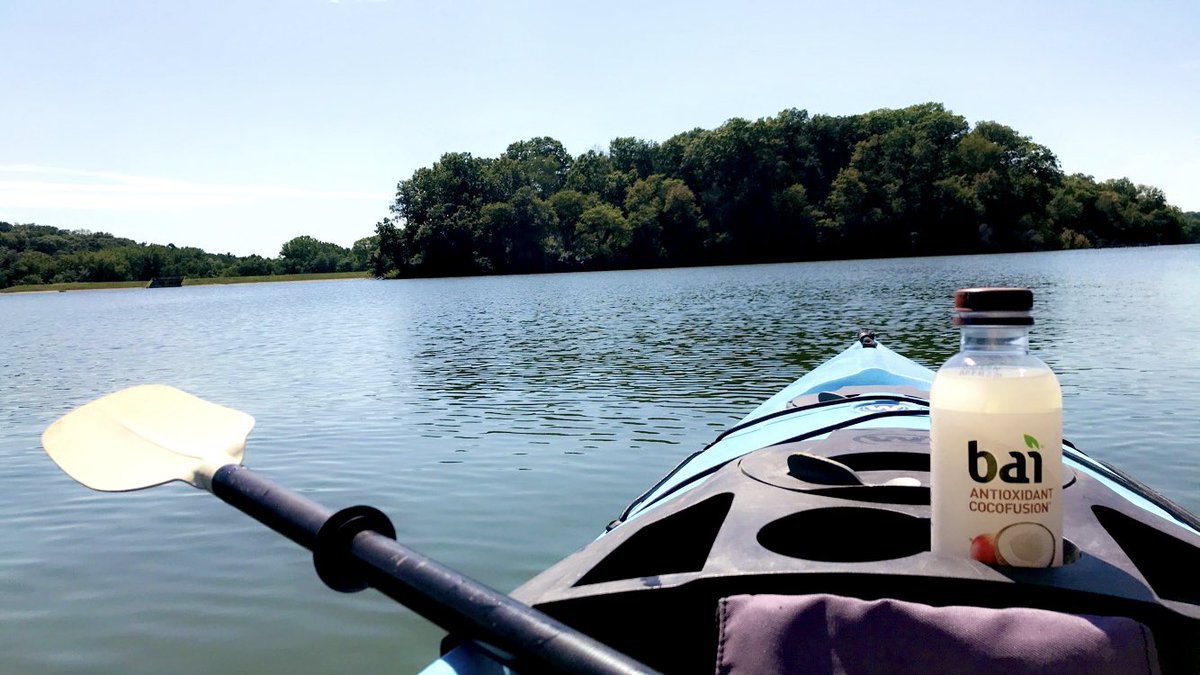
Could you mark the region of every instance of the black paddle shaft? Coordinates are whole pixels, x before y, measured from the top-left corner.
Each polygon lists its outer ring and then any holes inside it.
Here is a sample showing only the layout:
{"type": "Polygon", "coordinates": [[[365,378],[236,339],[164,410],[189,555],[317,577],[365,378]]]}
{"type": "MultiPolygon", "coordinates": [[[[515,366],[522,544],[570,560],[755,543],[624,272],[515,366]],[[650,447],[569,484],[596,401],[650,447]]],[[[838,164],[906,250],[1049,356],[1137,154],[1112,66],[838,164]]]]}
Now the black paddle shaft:
{"type": "Polygon", "coordinates": [[[238,465],[223,466],[212,477],[212,494],[313,552],[321,578],[337,590],[355,590],[369,585],[450,632],[481,642],[494,657],[517,671],[624,674],[656,672],[631,658],[502,593],[465,576],[395,541],[385,516],[368,507],[353,507],[337,514],[238,465]],[[381,526],[371,529],[347,530],[365,524],[381,526]],[[346,570],[352,570],[358,580],[347,580],[346,570]],[[342,550],[327,550],[332,543],[342,550]],[[330,562],[340,560],[340,566],[330,562]]]}

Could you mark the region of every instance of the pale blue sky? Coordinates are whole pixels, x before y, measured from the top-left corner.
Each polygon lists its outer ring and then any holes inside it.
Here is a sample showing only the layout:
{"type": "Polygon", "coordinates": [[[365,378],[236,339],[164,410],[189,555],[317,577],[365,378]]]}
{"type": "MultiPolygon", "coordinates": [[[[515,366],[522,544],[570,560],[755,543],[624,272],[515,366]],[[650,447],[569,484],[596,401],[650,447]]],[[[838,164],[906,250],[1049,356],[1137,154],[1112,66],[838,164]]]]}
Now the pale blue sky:
{"type": "Polygon", "coordinates": [[[200,246],[212,252],[277,255],[282,242],[303,233],[348,246],[386,215],[396,183],[450,150],[494,157],[513,141],[544,135],[556,137],[575,155],[624,135],[659,141],[697,126],[712,129],[731,117],[760,118],[793,107],[839,115],[937,100],[972,123],[996,119],[1055,151],[1065,170],[1156,185],[1184,210],[1200,210],[1200,2],[873,2],[528,2],[460,3],[347,0],[134,1],[0,0],[0,220],[106,231],[140,241],[200,246]]]}

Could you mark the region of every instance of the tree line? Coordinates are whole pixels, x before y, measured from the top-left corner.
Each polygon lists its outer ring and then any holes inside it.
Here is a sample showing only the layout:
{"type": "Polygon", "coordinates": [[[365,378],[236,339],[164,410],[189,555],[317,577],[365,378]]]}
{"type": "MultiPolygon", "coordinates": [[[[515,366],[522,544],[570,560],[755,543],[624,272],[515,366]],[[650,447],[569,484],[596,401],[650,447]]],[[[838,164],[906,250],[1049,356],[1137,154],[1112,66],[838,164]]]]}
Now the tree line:
{"type": "Polygon", "coordinates": [[[366,237],[348,248],[306,236],[298,236],[283,244],[278,258],[267,258],[257,255],[241,257],[230,254],[213,254],[194,247],[140,243],[106,233],[83,230],[70,231],[43,225],[0,222],[0,288],[18,285],[83,282],[134,281],[163,277],[207,278],[369,270],[376,245],[375,237],[366,237]]]}
{"type": "Polygon", "coordinates": [[[886,109],[853,116],[814,115],[793,109],[756,121],[735,118],[715,129],[693,129],[660,143],[627,137],[614,139],[606,151],[594,149],[572,157],[556,139],[542,137],[514,143],[498,158],[451,152],[399,182],[390,216],[377,224],[372,268],[378,277],[395,277],[513,273],[888,256],[975,253],[1200,242],[1200,214],[1186,214],[1168,203],[1161,190],[1122,179],[1099,181],[1085,174],[1064,175],[1052,151],[998,122],[969,122],[934,102],[896,110],[886,109]]]}
{"type": "Polygon", "coordinates": [[[1064,175],[1052,151],[996,121],[974,124],[934,103],[848,116],[813,115],[795,108],[757,121],[734,118],[715,129],[693,129],[659,143],[625,136],[574,157],[556,139],[541,137],[514,143],[495,159],[451,152],[399,182],[390,215],[349,249],[304,235],[284,243],[277,258],[208,253],[199,248],[140,243],[104,233],[0,222],[0,286],[70,282],[148,280],[154,277],[223,277],[370,270],[378,277],[437,276],[796,261],[816,259],[978,253],[1200,242],[1200,213],[1184,213],[1168,203],[1162,190],[1123,179],[1099,180],[1083,174],[1064,175]]]}

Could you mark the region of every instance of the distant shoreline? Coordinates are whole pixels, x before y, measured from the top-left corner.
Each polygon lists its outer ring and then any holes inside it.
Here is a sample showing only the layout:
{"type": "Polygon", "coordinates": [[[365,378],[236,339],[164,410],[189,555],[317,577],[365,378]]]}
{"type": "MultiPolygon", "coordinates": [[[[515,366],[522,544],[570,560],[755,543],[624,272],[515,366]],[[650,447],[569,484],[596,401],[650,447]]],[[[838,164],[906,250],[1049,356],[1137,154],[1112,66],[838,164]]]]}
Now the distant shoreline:
{"type": "MultiPolygon", "coordinates": [[[[366,279],[371,277],[370,272],[341,272],[331,273],[291,274],[236,277],[185,278],[182,286],[215,285],[224,285],[252,283],[292,282],[366,279]]],[[[149,281],[137,281],[89,282],[28,285],[19,285],[0,289],[0,294],[31,293],[47,293],[75,291],[126,289],[145,288],[149,281]]],[[[169,292],[168,288],[161,292],[169,292]]]]}

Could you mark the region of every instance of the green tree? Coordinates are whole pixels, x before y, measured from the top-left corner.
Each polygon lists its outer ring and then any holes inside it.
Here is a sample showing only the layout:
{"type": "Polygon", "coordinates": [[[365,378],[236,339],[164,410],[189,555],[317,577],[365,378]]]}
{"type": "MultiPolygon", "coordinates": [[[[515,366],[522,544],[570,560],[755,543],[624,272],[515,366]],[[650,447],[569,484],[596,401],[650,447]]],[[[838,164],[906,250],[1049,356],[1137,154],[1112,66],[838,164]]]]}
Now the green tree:
{"type": "Polygon", "coordinates": [[[309,273],[326,273],[343,271],[351,265],[348,261],[350,253],[347,249],[332,243],[320,241],[306,234],[292,239],[282,245],[280,253],[280,272],[286,274],[309,273]]]}
{"type": "Polygon", "coordinates": [[[393,219],[385,218],[376,225],[376,236],[378,240],[378,245],[371,258],[371,270],[373,275],[378,278],[385,278],[408,275],[410,271],[410,262],[412,254],[410,238],[405,236],[406,232],[404,228],[398,225],[393,219]]]}
{"type": "Polygon", "coordinates": [[[366,271],[372,268],[372,259],[379,247],[380,237],[376,235],[362,238],[355,241],[350,250],[349,263],[350,271],[366,271]]]}
{"type": "Polygon", "coordinates": [[[654,174],[630,186],[625,205],[631,236],[629,255],[634,265],[676,265],[699,260],[706,233],[706,225],[702,219],[693,193],[681,180],[654,174]]]}
{"type": "Polygon", "coordinates": [[[17,256],[10,276],[20,284],[34,284],[51,283],[58,270],[58,266],[51,255],[37,250],[26,250],[17,256]]]}
{"type": "Polygon", "coordinates": [[[83,272],[78,280],[92,282],[117,281],[126,281],[131,279],[128,261],[122,254],[120,249],[105,249],[103,250],[76,254],[83,272]]]}
{"type": "Polygon", "coordinates": [[[127,258],[131,276],[135,279],[142,280],[148,280],[156,277],[167,276],[164,271],[168,263],[168,259],[173,255],[173,251],[165,246],[153,244],[135,247],[128,251],[127,258]]]}
{"type": "Polygon", "coordinates": [[[694,131],[671,140],[664,154],[663,164],[677,166],[680,177],[696,195],[702,213],[710,228],[711,251],[722,259],[731,262],[750,262],[772,260],[782,252],[773,240],[777,219],[775,196],[796,182],[795,176],[804,172],[801,168],[792,169],[790,152],[807,144],[800,138],[790,145],[780,136],[784,128],[802,128],[804,124],[794,125],[790,118],[784,125],[771,120],[750,121],[735,117],[713,131],[694,131]]]}
{"type": "Polygon", "coordinates": [[[1075,174],[1065,178],[1050,200],[1048,208],[1056,242],[1064,247],[1170,244],[1194,241],[1190,234],[1187,216],[1177,208],[1168,204],[1162,191],[1151,186],[1137,185],[1125,178],[1098,182],[1091,176],[1075,174]]]}
{"type": "Polygon", "coordinates": [[[628,187],[638,179],[637,169],[631,167],[626,170],[619,169],[609,155],[594,149],[584,153],[574,160],[566,178],[565,189],[595,195],[601,200],[620,209],[624,201],[628,187]]]}
{"type": "Polygon", "coordinates": [[[1047,207],[1047,211],[1053,231],[1058,233],[1058,248],[1090,248],[1096,244],[1094,238],[1099,225],[1100,214],[1095,210],[1099,187],[1093,177],[1082,174],[1073,174],[1064,178],[1047,207]]]}
{"type": "Polygon", "coordinates": [[[548,137],[540,137],[525,141],[510,144],[501,159],[512,161],[517,166],[522,179],[519,187],[532,187],[539,198],[546,198],[564,188],[572,162],[572,158],[559,141],[548,137]]]}
{"type": "Polygon", "coordinates": [[[827,210],[839,219],[846,239],[862,252],[871,255],[912,254],[942,239],[939,217],[947,211],[937,198],[944,196],[930,187],[947,177],[950,158],[968,126],[964,119],[947,111],[939,104],[924,104],[899,110],[879,110],[860,117],[858,124],[864,136],[855,146],[849,163],[838,175],[831,186],[827,210]]]}
{"type": "Polygon", "coordinates": [[[268,276],[274,274],[276,265],[274,261],[262,257],[256,254],[239,259],[230,267],[230,276],[268,276]]]}
{"type": "MultiPolygon", "coordinates": [[[[425,276],[457,276],[493,272],[491,260],[487,253],[488,243],[477,211],[469,209],[457,209],[448,216],[414,229],[412,246],[413,254],[409,262],[410,266],[417,274],[425,276]]],[[[404,227],[406,234],[413,226],[409,224],[404,227]]]]}
{"type": "Polygon", "coordinates": [[[631,240],[631,226],[619,209],[608,204],[599,204],[590,208],[582,214],[575,228],[575,238],[574,258],[583,269],[601,269],[624,266],[628,259],[627,253],[631,240]]]}
{"type": "Polygon", "coordinates": [[[486,246],[487,271],[506,272],[537,272],[546,270],[549,262],[547,254],[547,240],[553,238],[557,231],[557,217],[553,207],[539,197],[536,189],[528,185],[518,190],[511,201],[490,204],[481,209],[480,224],[486,246]]]}
{"type": "MultiPolygon", "coordinates": [[[[411,179],[399,183],[395,202],[391,208],[394,217],[391,227],[396,227],[396,238],[386,242],[388,249],[380,256],[394,260],[403,274],[438,276],[473,274],[490,271],[490,260],[486,254],[487,242],[480,220],[480,211],[496,194],[497,186],[494,173],[489,174],[489,162],[475,158],[468,153],[447,153],[431,167],[418,169],[411,179]],[[405,255],[402,260],[390,257],[397,254],[405,255]]],[[[383,247],[386,230],[376,228],[383,247]]]]}
{"type": "Polygon", "coordinates": [[[656,171],[658,145],[654,142],[628,137],[619,137],[610,142],[609,153],[613,167],[617,171],[625,173],[632,172],[638,177],[647,177],[656,171]]]}
{"type": "MultiPolygon", "coordinates": [[[[489,184],[485,177],[487,162],[475,158],[469,153],[447,153],[431,167],[418,169],[411,179],[399,182],[395,201],[391,209],[394,215],[403,220],[407,226],[414,226],[418,228],[435,227],[455,217],[460,209],[477,213],[489,196],[489,184]]],[[[418,232],[416,236],[418,240],[426,234],[418,232]]]]}
{"type": "Polygon", "coordinates": [[[594,193],[589,194],[570,189],[565,189],[555,194],[547,201],[555,213],[557,225],[549,236],[547,242],[547,254],[555,266],[569,265],[572,252],[575,246],[575,232],[583,213],[600,203],[600,198],[594,193]]]}
{"type": "Polygon", "coordinates": [[[824,216],[823,212],[809,201],[807,189],[802,184],[796,183],[776,194],[774,201],[774,208],[776,216],[775,229],[775,238],[789,253],[790,259],[809,259],[821,256],[819,249],[821,242],[819,234],[818,223],[824,216]]]}
{"type": "Polygon", "coordinates": [[[1200,212],[1184,212],[1183,241],[1189,243],[1200,243],[1200,212]]]}
{"type": "Polygon", "coordinates": [[[957,158],[959,170],[971,179],[977,203],[981,206],[981,228],[983,241],[990,249],[1009,250],[1053,247],[1052,218],[1047,209],[1063,178],[1057,159],[1048,149],[1019,134],[1009,127],[993,122],[980,122],[962,141],[957,158]]]}
{"type": "Polygon", "coordinates": [[[83,230],[70,231],[43,225],[0,223],[0,288],[15,284],[122,281],[177,276],[195,278],[223,275],[265,275],[285,271],[303,272],[366,269],[370,262],[373,236],[356,243],[360,250],[353,251],[308,237],[299,237],[285,244],[279,260],[254,255],[243,258],[229,254],[212,254],[195,247],[179,247],[172,244],[142,244],[106,233],[83,230]]]}

